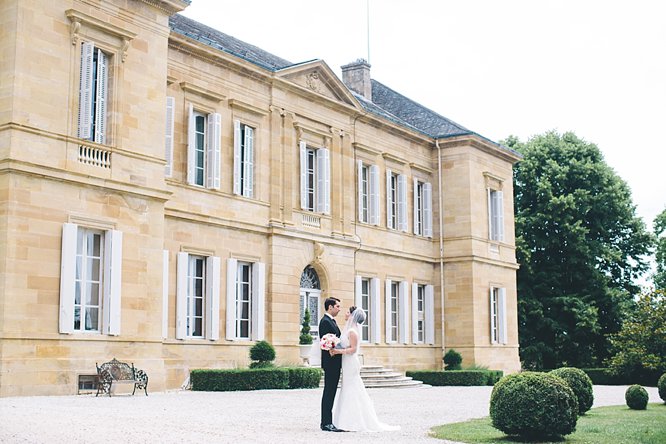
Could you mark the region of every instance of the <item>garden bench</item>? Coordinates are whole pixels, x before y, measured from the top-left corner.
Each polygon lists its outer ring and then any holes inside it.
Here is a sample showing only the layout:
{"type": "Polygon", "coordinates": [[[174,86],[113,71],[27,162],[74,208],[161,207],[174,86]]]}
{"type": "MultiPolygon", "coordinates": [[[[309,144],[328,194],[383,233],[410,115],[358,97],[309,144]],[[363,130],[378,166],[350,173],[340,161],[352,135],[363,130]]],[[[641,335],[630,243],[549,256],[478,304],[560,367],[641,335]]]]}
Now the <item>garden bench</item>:
{"type": "Polygon", "coordinates": [[[132,395],[134,395],[137,388],[143,389],[147,397],[148,375],[142,370],[136,369],[133,364],[128,364],[114,359],[98,366],[96,362],[97,372],[97,396],[101,393],[106,393],[111,397],[111,387],[114,382],[129,382],[134,384],[132,395]]]}

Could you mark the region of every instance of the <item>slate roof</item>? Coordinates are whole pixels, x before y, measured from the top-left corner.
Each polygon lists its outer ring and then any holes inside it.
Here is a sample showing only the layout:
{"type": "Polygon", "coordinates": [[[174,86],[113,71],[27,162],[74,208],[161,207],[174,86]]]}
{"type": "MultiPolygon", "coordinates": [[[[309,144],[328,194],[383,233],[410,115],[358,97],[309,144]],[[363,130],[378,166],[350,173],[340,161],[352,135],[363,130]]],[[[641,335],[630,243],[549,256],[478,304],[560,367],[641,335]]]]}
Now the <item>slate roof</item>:
{"type": "MultiPolygon", "coordinates": [[[[352,93],[365,109],[379,117],[419,132],[433,138],[443,138],[474,134],[483,137],[468,129],[400,94],[375,80],[371,80],[372,84],[372,101],[368,100],[352,91],[352,93]]],[[[169,24],[172,31],[248,61],[270,71],[275,72],[295,64],[254,46],[179,14],[170,16],[169,24]]],[[[490,142],[499,146],[503,149],[517,154],[516,152],[487,139],[490,142]]]]}

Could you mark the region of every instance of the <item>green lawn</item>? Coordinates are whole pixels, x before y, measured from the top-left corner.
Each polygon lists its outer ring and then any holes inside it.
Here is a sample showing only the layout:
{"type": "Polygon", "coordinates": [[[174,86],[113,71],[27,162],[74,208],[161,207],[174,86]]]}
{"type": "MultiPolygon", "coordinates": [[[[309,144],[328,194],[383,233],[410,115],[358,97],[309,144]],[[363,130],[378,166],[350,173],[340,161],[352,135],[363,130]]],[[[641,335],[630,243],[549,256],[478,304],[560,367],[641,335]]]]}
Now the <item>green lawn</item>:
{"type": "MultiPolygon", "coordinates": [[[[576,431],[562,439],[559,443],[574,444],[666,444],[666,404],[658,404],[654,403],[648,405],[647,410],[632,410],[625,406],[615,406],[595,408],[588,411],[586,415],[578,417],[576,431]]],[[[491,426],[490,418],[482,418],[460,423],[450,424],[435,427],[430,431],[433,437],[467,443],[501,444],[524,443],[529,441],[520,441],[515,437],[509,437],[491,426]]]]}

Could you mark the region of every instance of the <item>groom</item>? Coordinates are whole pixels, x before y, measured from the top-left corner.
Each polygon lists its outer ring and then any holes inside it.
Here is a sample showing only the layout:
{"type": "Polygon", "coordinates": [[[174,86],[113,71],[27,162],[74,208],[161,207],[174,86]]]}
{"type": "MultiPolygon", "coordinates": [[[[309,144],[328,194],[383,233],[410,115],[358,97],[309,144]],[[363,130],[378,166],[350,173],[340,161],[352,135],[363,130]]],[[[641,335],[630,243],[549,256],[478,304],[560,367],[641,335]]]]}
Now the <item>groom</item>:
{"type": "MultiPolygon", "coordinates": [[[[321,402],[321,428],[324,431],[337,432],[343,432],[332,424],[332,409],[340,377],[342,360],[340,355],[330,355],[329,351],[321,350],[321,366],[324,371],[324,389],[321,402]]],[[[340,338],[341,332],[334,318],[340,311],[340,300],[333,297],[328,297],[324,303],[325,313],[319,323],[319,329],[318,333],[320,338],[329,333],[333,333],[340,338]]]]}

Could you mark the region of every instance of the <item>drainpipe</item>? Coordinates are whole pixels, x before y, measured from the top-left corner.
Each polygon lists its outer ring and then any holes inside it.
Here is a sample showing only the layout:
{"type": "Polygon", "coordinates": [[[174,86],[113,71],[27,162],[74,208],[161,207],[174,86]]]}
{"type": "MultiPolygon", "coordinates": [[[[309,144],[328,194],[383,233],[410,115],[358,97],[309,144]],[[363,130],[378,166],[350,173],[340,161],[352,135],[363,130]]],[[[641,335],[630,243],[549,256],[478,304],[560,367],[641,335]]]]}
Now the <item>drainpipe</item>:
{"type": "Polygon", "coordinates": [[[443,246],[443,199],[442,176],[441,148],[439,144],[439,140],[435,138],[435,144],[437,149],[438,163],[438,176],[439,198],[439,254],[440,276],[441,315],[441,326],[442,330],[441,334],[442,342],[442,354],[444,354],[445,344],[445,302],[444,279],[444,266],[443,255],[444,251],[443,246]]]}

